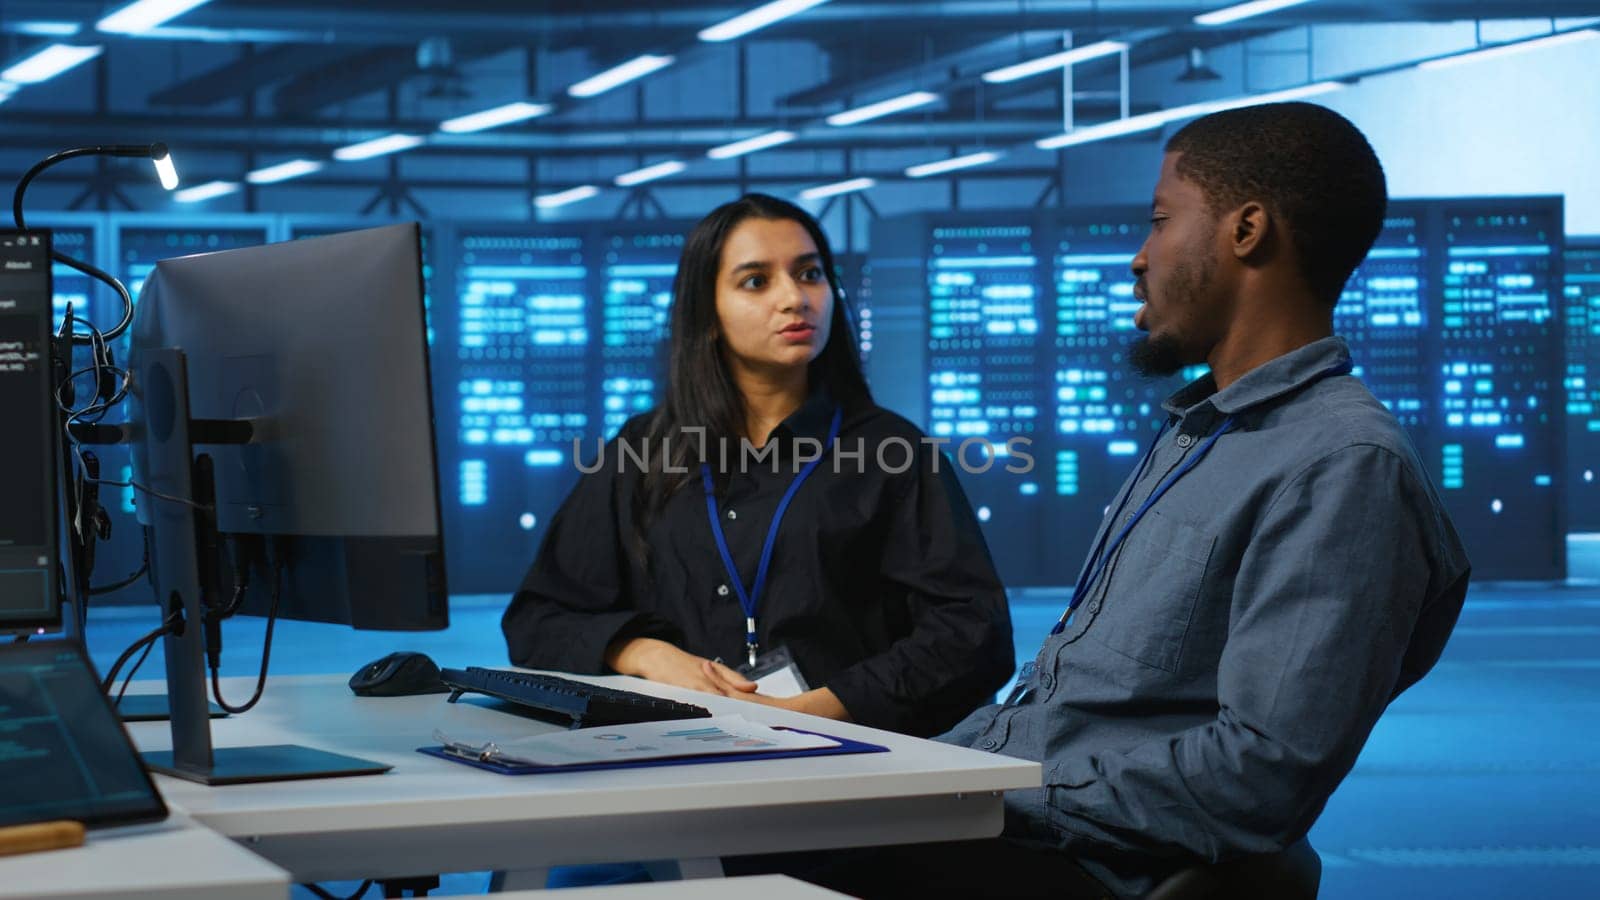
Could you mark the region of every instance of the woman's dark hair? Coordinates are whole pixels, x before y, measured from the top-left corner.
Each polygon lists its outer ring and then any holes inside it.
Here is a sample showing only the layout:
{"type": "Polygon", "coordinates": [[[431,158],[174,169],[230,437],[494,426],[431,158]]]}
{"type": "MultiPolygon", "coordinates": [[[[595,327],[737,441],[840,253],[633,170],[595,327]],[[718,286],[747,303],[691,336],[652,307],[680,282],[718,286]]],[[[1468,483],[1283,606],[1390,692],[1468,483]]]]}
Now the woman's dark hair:
{"type": "Polygon", "coordinates": [[[669,499],[690,480],[697,480],[702,447],[709,459],[716,459],[720,440],[728,440],[732,459],[746,423],[744,400],[725,362],[716,303],[716,287],[727,236],[747,218],[794,221],[806,230],[816,247],[834,299],[828,343],[808,367],[809,389],[825,388],[836,403],[848,410],[871,404],[871,395],[862,372],[849,301],[839,286],[831,247],[819,224],[809,213],[788,201],[752,192],[717,208],[695,225],[686,238],[673,286],[666,393],[649,422],[646,436],[650,463],[632,498],[635,554],[648,569],[648,549],[643,535],[669,499]],[[685,428],[704,428],[703,436],[683,433],[685,428]]]}

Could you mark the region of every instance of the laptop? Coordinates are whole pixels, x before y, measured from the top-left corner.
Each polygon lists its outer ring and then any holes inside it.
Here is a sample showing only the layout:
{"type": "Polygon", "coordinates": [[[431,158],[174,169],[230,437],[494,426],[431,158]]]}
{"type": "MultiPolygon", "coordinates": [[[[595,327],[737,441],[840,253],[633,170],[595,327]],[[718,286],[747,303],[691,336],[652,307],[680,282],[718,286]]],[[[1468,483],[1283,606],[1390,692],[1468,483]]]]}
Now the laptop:
{"type": "Polygon", "coordinates": [[[97,675],[82,649],[73,642],[53,640],[0,644],[0,772],[4,772],[4,790],[0,790],[0,827],[61,819],[76,820],[91,828],[166,819],[168,810],[101,687],[97,675]]]}

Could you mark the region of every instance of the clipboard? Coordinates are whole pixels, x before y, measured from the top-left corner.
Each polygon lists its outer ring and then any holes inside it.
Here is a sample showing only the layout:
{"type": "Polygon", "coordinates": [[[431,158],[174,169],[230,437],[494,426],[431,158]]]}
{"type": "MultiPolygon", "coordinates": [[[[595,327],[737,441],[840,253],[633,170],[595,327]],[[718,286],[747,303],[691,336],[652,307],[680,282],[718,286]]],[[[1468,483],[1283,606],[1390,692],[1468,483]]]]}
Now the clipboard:
{"type": "Polygon", "coordinates": [[[436,745],[417,748],[416,752],[504,775],[529,775],[720,763],[741,762],[759,760],[889,752],[887,747],[826,734],[781,726],[773,726],[777,730],[821,737],[837,742],[838,746],[802,750],[760,751],[733,754],[691,755],[657,759],[559,765],[537,765],[501,760],[465,749],[436,745]]]}

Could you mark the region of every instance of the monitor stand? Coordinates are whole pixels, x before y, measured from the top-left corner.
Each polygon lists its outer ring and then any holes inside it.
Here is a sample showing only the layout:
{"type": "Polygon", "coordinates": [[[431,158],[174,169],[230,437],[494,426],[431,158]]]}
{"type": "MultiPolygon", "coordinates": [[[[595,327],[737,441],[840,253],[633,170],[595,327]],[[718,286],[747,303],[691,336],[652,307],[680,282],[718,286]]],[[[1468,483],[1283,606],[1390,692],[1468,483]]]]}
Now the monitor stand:
{"type": "MultiPolygon", "coordinates": [[[[95,535],[92,531],[82,536],[69,528],[64,546],[68,561],[67,596],[62,609],[62,636],[88,649],[83,623],[86,621],[85,600],[89,593],[89,573],[93,566],[95,535]]],[[[112,696],[114,708],[122,722],[166,721],[171,718],[169,699],[165,693],[125,695],[119,700],[112,696]]],[[[97,424],[91,425],[75,424],[72,430],[78,441],[85,444],[107,444],[126,443],[130,438],[120,426],[97,424]]],[[[79,501],[70,489],[63,492],[69,522],[79,517],[79,501]]],[[[98,479],[100,474],[98,459],[86,450],[84,462],[89,478],[98,479]]],[[[90,507],[98,508],[98,489],[92,481],[82,487],[90,507]]],[[[222,718],[228,715],[218,704],[208,702],[208,718],[222,718]]],[[[60,476],[63,486],[71,483],[72,469],[68,464],[60,476]]]]}
{"type": "MultiPolygon", "coordinates": [[[[169,699],[167,694],[127,694],[119,701],[114,701],[115,709],[122,721],[129,722],[165,721],[171,718],[169,699]]],[[[228,714],[222,708],[213,702],[208,702],[208,718],[225,718],[228,714]]]]}
{"type": "Polygon", "coordinates": [[[141,352],[133,362],[137,374],[135,396],[144,408],[146,428],[134,451],[143,455],[149,486],[169,499],[150,498],[151,569],[165,616],[178,612],[182,624],[163,637],[171,721],[172,749],[141,754],[152,771],[210,785],[274,781],[383,773],[392,765],[291,745],[213,748],[209,722],[198,534],[202,528],[213,528],[206,514],[195,509],[195,462],[185,357],[179,349],[159,349],[141,352]]]}
{"type": "Polygon", "coordinates": [[[140,753],[146,765],[151,771],[211,786],[385,773],[392,767],[378,762],[294,745],[263,745],[254,747],[212,748],[210,766],[204,769],[188,767],[176,761],[174,751],[155,751],[140,753]]]}

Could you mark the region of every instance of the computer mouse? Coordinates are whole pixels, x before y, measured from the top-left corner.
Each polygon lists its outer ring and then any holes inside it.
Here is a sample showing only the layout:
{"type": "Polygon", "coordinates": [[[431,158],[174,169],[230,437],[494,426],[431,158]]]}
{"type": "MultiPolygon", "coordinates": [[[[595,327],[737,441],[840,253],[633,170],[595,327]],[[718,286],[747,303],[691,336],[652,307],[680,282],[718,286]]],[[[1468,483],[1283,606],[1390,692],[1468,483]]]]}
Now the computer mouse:
{"type": "Polygon", "coordinates": [[[440,670],[431,658],[421,652],[395,652],[364,666],[349,679],[350,689],[359,696],[403,696],[449,692],[440,678],[440,670]]]}

